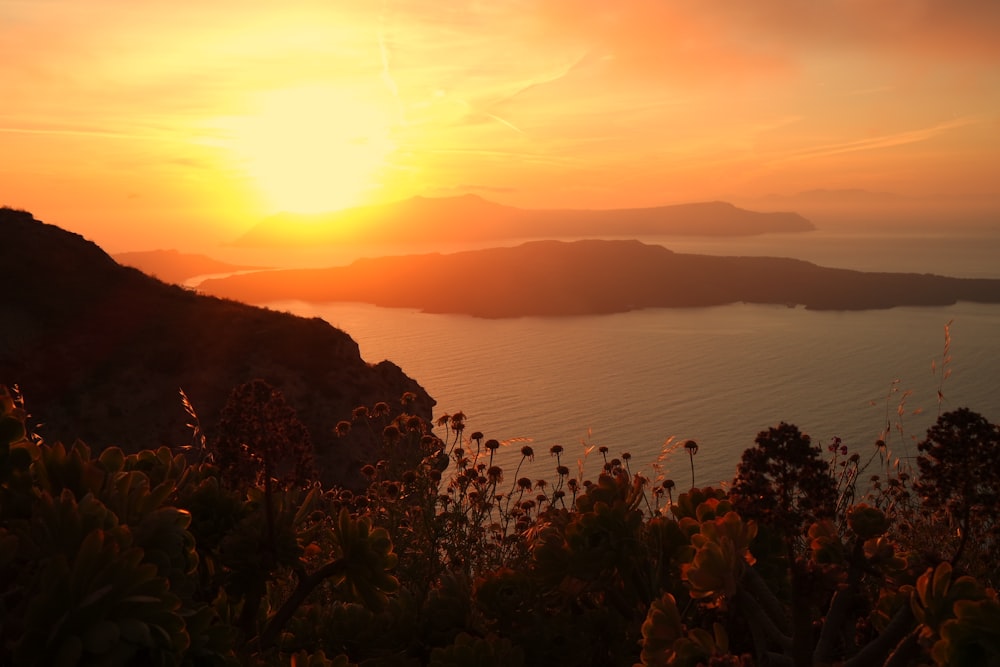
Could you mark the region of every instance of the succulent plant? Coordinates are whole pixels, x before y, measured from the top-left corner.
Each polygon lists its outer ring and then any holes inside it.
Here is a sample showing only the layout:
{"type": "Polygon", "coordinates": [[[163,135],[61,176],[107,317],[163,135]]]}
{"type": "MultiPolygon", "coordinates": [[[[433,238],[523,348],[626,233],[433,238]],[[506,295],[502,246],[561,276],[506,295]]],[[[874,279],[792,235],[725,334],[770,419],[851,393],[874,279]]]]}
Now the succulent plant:
{"type": "MultiPolygon", "coordinates": [[[[48,511],[39,512],[33,526],[35,536],[75,525],[77,529],[43,551],[45,555],[37,564],[24,619],[24,631],[12,652],[15,663],[21,665],[69,665],[87,663],[123,664],[140,659],[150,664],[179,664],[190,642],[180,610],[180,600],[170,591],[167,579],[159,575],[155,565],[143,562],[144,551],[128,544],[128,536],[113,529],[116,522],[110,514],[105,521],[112,529],[86,528],[86,516],[96,517],[95,508],[78,505],[70,493],[66,490],[48,511]]],[[[37,538],[33,546],[40,546],[37,538]]]]}
{"type": "Polygon", "coordinates": [[[464,633],[457,636],[453,644],[447,647],[437,648],[431,652],[429,666],[434,667],[518,667],[524,664],[524,658],[523,651],[519,648],[512,646],[509,640],[498,638],[479,638],[464,633]]]}

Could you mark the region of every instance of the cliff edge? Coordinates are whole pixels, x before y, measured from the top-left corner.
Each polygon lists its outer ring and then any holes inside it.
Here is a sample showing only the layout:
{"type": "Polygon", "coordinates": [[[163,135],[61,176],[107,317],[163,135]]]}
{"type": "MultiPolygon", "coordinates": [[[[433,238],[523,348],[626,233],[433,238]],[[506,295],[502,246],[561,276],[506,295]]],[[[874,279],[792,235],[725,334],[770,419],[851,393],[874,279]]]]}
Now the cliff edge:
{"type": "Polygon", "coordinates": [[[115,444],[128,451],[192,443],[189,422],[178,393],[181,388],[190,399],[208,436],[212,438],[220,412],[234,386],[260,377],[281,391],[309,430],[324,483],[357,486],[369,429],[355,429],[344,439],[333,433],[338,420],[350,420],[353,408],[385,401],[391,408],[390,417],[404,411],[400,398],[409,391],[417,398],[404,410],[430,420],[434,401],[420,385],[389,360],[370,365],[361,358],[356,341],[319,318],[307,319],[191,292],[120,265],[96,245],[75,234],[37,220],[28,212],[0,208],[0,347],[0,383],[19,386],[29,410],[42,421],[36,432],[49,442],[82,439],[97,450],[115,444]]]}

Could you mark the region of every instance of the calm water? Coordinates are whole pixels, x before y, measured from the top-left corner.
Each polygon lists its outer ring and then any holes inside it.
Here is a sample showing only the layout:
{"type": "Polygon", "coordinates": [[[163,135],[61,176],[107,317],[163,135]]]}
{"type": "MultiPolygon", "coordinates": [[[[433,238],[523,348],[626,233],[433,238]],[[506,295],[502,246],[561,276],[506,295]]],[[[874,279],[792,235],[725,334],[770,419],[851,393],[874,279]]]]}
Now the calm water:
{"type": "MultiPolygon", "coordinates": [[[[562,444],[573,461],[582,457],[587,444],[607,445],[614,456],[628,450],[643,468],[656,462],[667,438],[696,440],[701,447],[694,463],[697,484],[730,480],[742,450],[752,445],[756,432],[783,421],[792,422],[823,444],[838,435],[851,447],[869,451],[889,423],[896,455],[914,454],[913,436],[920,436],[938,413],[937,390],[942,387],[945,409],[967,405],[995,420],[1000,413],[1000,354],[1000,307],[963,304],[947,308],[912,308],[856,313],[819,313],[783,307],[740,305],[702,309],[650,310],[610,316],[567,318],[527,318],[495,321],[352,304],[311,304],[289,301],[272,307],[323,318],[350,333],[359,342],[363,356],[371,362],[390,357],[438,400],[437,414],[461,410],[468,415],[469,430],[514,443],[502,451],[505,470],[514,470],[525,437],[539,455],[528,469],[532,477],[550,477],[555,464],[546,452],[552,444],[562,444]],[[953,319],[950,376],[941,384],[945,324],[953,319]]],[[[666,473],[685,485],[690,481],[689,460],[679,451],[664,462],[666,473]]],[[[586,463],[586,474],[595,476],[600,466],[596,451],[586,463]]]]}
{"type": "MultiPolygon", "coordinates": [[[[941,410],[967,406],[994,420],[1000,419],[1000,306],[961,304],[945,308],[906,308],[861,312],[813,312],[781,306],[736,305],[693,309],[656,309],[609,316],[491,320],[340,303],[280,302],[270,307],[322,318],[352,335],[369,362],[389,358],[420,382],[438,402],[437,415],[463,410],[468,418],[468,429],[511,443],[499,451],[501,465],[512,476],[525,441],[536,450],[535,462],[523,466],[520,476],[554,479],[555,461],[548,454],[549,446],[560,443],[567,452],[564,463],[582,462],[586,477],[597,477],[602,462],[596,450],[585,456],[588,445],[606,445],[611,456],[631,452],[633,470],[674,478],[683,489],[691,483],[690,463],[684,451],[669,452],[670,446],[690,437],[699,443],[694,480],[699,485],[731,480],[742,450],[752,445],[757,432],[781,421],[794,423],[821,445],[838,435],[851,448],[867,453],[889,427],[893,455],[905,458],[916,453],[915,443],[941,410]],[[942,380],[945,326],[952,320],[950,376],[942,380]]],[[[993,238],[960,241],[944,237],[827,237],[822,239],[675,240],[662,243],[679,252],[794,256],[826,265],[869,270],[934,272],[946,275],[1000,277],[1000,244],[993,238]]]]}

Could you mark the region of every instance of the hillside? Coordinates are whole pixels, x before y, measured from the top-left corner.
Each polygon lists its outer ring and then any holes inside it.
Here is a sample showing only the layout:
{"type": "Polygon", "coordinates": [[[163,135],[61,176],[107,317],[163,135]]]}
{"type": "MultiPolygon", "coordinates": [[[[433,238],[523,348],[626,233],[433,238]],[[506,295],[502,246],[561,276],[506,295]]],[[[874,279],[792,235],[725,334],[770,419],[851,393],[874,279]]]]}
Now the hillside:
{"type": "Polygon", "coordinates": [[[696,307],[740,302],[802,305],[814,309],[857,310],[912,305],[945,305],[961,300],[1000,303],[1000,280],[957,279],[924,274],[872,273],[820,267],[800,260],[762,257],[720,257],[682,254],[636,241],[589,241],[572,242],[538,241],[512,247],[454,253],[363,259],[343,267],[259,272],[206,281],[198,288],[206,293],[256,303],[296,299],[310,301],[360,301],[387,307],[408,307],[436,313],[463,313],[481,317],[552,316],[612,313],[652,307],[696,307]]]}
{"type": "Polygon", "coordinates": [[[518,239],[599,236],[681,235],[734,236],[812,231],[814,227],[808,220],[794,213],[763,213],[742,209],[723,202],[697,203],[657,207],[601,210],[531,210],[502,205],[472,195],[441,198],[416,197],[387,205],[360,207],[328,214],[311,215],[279,214],[263,220],[234,242],[238,246],[267,247],[322,245],[338,243],[372,244],[419,242],[426,245],[518,239]]]}
{"type": "Polygon", "coordinates": [[[281,390],[310,432],[328,483],[351,482],[368,443],[359,428],[350,437],[338,439],[332,431],[339,420],[350,419],[354,407],[386,400],[394,414],[400,412],[400,396],[409,390],[418,396],[410,411],[430,420],[434,401],[419,385],[388,360],[371,366],[360,357],[358,345],[345,333],[318,319],[307,319],[201,295],[151,278],[134,269],[120,266],[94,244],[54,226],[39,222],[26,212],[0,208],[0,281],[5,287],[0,313],[0,383],[20,386],[31,412],[45,417],[38,432],[48,441],[81,439],[98,449],[114,443],[130,450],[192,442],[177,389],[182,388],[198,411],[203,426],[210,436],[232,387],[259,377],[281,390]]]}

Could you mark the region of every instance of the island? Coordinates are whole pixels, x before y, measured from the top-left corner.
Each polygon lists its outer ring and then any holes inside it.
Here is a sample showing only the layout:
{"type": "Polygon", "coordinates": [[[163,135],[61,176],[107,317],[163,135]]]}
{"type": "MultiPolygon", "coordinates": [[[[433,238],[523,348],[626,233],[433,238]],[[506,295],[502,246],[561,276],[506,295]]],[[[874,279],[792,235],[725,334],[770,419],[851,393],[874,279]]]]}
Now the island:
{"type": "Polygon", "coordinates": [[[739,303],[782,304],[820,310],[884,309],[899,306],[940,306],[962,301],[1000,303],[1000,280],[955,278],[926,274],[865,272],[823,267],[797,259],[764,257],[726,257],[675,253],[664,247],[633,240],[586,240],[570,242],[548,240],[528,242],[520,245],[443,254],[437,253],[360,259],[347,266],[255,272],[202,282],[198,289],[205,293],[258,304],[289,300],[317,302],[355,301],[386,307],[412,308],[431,313],[457,313],[486,318],[607,314],[646,308],[696,307],[739,303]]]}
{"type": "Polygon", "coordinates": [[[352,208],[332,213],[314,214],[281,213],[264,219],[234,241],[231,245],[246,247],[305,247],[339,244],[366,245],[395,245],[419,243],[423,247],[435,247],[465,243],[554,238],[609,237],[622,238],[657,236],[745,236],[769,233],[797,233],[813,231],[815,227],[809,220],[794,212],[762,212],[747,210],[725,202],[703,202],[650,207],[596,210],[584,209],[525,209],[499,204],[474,195],[454,197],[416,197],[388,204],[352,208]]]}

